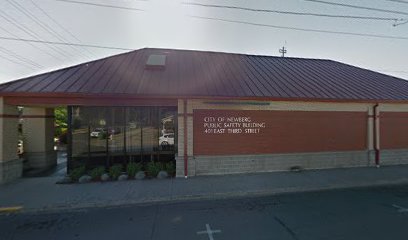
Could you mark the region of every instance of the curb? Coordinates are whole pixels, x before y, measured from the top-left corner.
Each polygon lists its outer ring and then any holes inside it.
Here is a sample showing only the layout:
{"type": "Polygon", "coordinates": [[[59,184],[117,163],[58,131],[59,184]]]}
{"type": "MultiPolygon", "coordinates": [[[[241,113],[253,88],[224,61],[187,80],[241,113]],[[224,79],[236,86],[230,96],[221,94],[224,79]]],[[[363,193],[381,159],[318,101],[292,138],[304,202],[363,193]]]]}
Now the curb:
{"type": "Polygon", "coordinates": [[[13,213],[20,212],[23,208],[23,206],[13,206],[9,207],[0,207],[0,214],[5,213],[13,213]]]}
{"type": "Polygon", "coordinates": [[[236,199],[245,197],[247,198],[251,198],[282,195],[283,194],[291,194],[313,192],[318,192],[335,190],[367,188],[373,187],[390,186],[394,186],[408,184],[408,179],[399,179],[401,180],[389,181],[379,181],[375,183],[347,184],[304,188],[293,187],[269,190],[265,190],[246,192],[240,191],[206,194],[185,195],[142,199],[136,200],[127,200],[98,203],[90,203],[70,205],[51,206],[40,208],[24,208],[20,206],[5,208],[3,209],[10,210],[8,213],[30,214],[41,213],[56,213],[62,211],[72,211],[85,212],[89,209],[106,208],[113,208],[131,206],[147,206],[157,204],[171,204],[189,201],[216,200],[236,199]]]}

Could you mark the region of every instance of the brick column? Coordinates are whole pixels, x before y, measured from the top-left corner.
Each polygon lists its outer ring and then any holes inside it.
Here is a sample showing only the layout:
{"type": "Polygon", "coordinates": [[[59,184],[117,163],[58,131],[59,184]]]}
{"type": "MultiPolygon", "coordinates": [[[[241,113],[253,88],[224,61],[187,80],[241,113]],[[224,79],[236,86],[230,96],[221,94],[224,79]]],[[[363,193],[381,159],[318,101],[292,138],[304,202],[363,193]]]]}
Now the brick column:
{"type": "Polygon", "coordinates": [[[0,183],[8,182],[21,177],[23,168],[22,160],[18,158],[17,154],[18,132],[18,111],[16,106],[12,106],[4,104],[4,98],[0,98],[0,183]]]}
{"type": "Polygon", "coordinates": [[[30,167],[36,169],[47,169],[56,165],[57,163],[57,155],[54,149],[54,110],[51,108],[24,107],[23,114],[23,125],[24,147],[24,158],[27,160],[30,167]]]}
{"type": "Polygon", "coordinates": [[[367,127],[367,140],[368,160],[368,166],[374,166],[375,164],[375,159],[374,140],[374,119],[375,117],[373,109],[374,109],[374,105],[370,105],[368,108],[367,127]]]}
{"type": "Polygon", "coordinates": [[[188,101],[180,100],[178,102],[178,154],[176,157],[176,177],[185,177],[185,154],[187,159],[187,177],[195,176],[195,160],[193,154],[193,123],[191,103],[190,105],[188,101]],[[187,136],[185,134],[187,129],[187,136]]]}

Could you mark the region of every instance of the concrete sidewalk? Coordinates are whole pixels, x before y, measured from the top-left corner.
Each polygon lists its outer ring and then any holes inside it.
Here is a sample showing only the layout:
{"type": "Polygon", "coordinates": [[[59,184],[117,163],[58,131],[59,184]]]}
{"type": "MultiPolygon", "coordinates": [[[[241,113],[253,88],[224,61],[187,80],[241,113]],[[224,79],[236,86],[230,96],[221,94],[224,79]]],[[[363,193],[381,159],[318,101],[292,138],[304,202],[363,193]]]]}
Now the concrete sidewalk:
{"type": "Polygon", "coordinates": [[[54,211],[62,209],[76,209],[80,208],[114,206],[132,204],[175,201],[197,199],[213,199],[233,197],[269,195],[283,193],[311,191],[344,188],[401,184],[408,184],[408,165],[394,166],[381,167],[314,170],[299,172],[280,172],[268,173],[194,177],[186,179],[142,180],[132,180],[120,182],[77,184],[60,185],[55,184],[57,177],[24,178],[5,185],[0,185],[0,207],[22,206],[24,211],[30,212],[35,211],[54,211]]]}

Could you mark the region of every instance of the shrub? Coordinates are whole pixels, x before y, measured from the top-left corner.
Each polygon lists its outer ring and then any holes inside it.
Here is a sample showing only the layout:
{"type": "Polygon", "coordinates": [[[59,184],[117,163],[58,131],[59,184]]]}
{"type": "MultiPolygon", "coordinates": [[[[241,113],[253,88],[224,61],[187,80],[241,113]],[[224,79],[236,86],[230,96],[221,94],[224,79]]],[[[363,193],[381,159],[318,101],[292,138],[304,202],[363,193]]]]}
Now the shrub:
{"type": "Polygon", "coordinates": [[[157,175],[163,168],[162,164],[158,162],[153,162],[153,161],[148,163],[146,169],[149,175],[154,177],[158,176],[157,175]]]}
{"type": "Polygon", "coordinates": [[[109,174],[112,179],[115,180],[120,176],[123,170],[123,166],[121,164],[118,164],[111,166],[109,170],[109,174]]]}
{"type": "Polygon", "coordinates": [[[105,167],[101,166],[100,166],[98,167],[97,167],[91,170],[90,173],[89,173],[93,181],[94,180],[99,180],[101,176],[101,175],[105,173],[105,167]]]}
{"type": "Polygon", "coordinates": [[[129,163],[128,163],[126,171],[129,177],[134,177],[136,173],[142,170],[142,165],[139,163],[131,162],[129,163]]]}
{"type": "Polygon", "coordinates": [[[169,176],[173,177],[175,174],[175,164],[173,162],[170,162],[166,163],[164,167],[166,172],[170,175],[169,176]]]}
{"type": "Polygon", "coordinates": [[[100,139],[106,139],[108,137],[108,133],[105,131],[103,131],[99,136],[100,139]]]}
{"type": "Polygon", "coordinates": [[[83,165],[74,169],[70,172],[69,177],[70,177],[72,181],[77,182],[81,176],[85,174],[86,170],[86,167],[83,165]]]}

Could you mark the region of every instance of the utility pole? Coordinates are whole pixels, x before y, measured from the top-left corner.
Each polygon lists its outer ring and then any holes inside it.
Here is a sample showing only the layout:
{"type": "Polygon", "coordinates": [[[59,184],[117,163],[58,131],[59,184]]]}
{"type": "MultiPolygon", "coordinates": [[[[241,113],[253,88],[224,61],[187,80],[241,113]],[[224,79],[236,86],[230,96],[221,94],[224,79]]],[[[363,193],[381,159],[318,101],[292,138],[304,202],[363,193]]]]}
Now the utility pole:
{"type": "Polygon", "coordinates": [[[285,57],[286,52],[287,54],[287,49],[285,49],[284,45],[280,50],[279,48],[279,53],[283,54],[281,56],[281,57],[285,57]]]}

